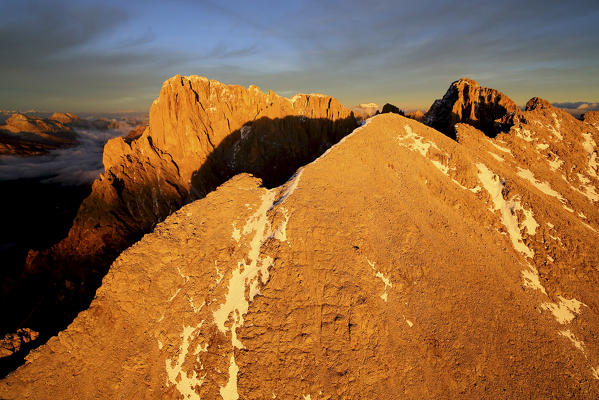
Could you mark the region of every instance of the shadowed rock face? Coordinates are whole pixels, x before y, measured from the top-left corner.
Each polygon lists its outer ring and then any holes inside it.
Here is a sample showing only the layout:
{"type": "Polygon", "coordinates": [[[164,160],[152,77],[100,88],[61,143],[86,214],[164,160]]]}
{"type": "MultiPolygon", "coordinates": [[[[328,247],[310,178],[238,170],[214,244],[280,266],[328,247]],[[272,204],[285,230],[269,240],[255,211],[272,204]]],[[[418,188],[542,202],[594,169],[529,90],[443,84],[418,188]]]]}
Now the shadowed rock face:
{"type": "Polygon", "coordinates": [[[386,103],[383,107],[381,113],[395,113],[403,116],[404,115],[405,115],[403,111],[401,110],[396,106],[392,104],[388,103],[386,103]]]}
{"type": "Polygon", "coordinates": [[[418,122],[393,114],[378,115],[277,188],[263,188],[259,179],[246,174],[237,175],[204,198],[186,205],[121,255],[112,266],[89,309],[81,313],[68,328],[29,355],[27,363],[0,383],[0,397],[9,399],[66,398],[185,398],[189,399],[344,398],[352,399],[421,398],[599,398],[599,297],[597,290],[599,257],[598,162],[599,129],[545,104],[523,112],[509,131],[492,138],[468,124],[457,124],[457,142],[418,122]]]}
{"type": "Polygon", "coordinates": [[[105,172],[94,182],[90,196],[83,201],[67,237],[46,251],[30,251],[22,278],[22,284],[6,297],[20,305],[6,320],[9,326],[21,326],[26,315],[25,325],[43,333],[54,333],[65,326],[76,313],[87,306],[108,267],[120,252],[152,230],[156,224],[191,200],[203,197],[231,177],[241,172],[250,172],[263,179],[267,185],[274,186],[283,183],[301,165],[308,163],[353,130],[357,124],[352,113],[331,97],[322,95],[297,95],[289,99],[271,92],[263,93],[256,87],[231,86],[196,76],[186,77],[176,76],[163,84],[160,94],[150,108],[150,124],[139,137],[114,138],[105,145],[103,157],[105,172]]]}
{"type": "Polygon", "coordinates": [[[487,136],[494,137],[500,132],[504,131],[512,125],[511,116],[519,111],[517,105],[510,99],[499,91],[481,86],[471,79],[463,78],[452,83],[448,90],[442,99],[435,100],[424,117],[424,123],[455,139],[454,125],[461,122],[469,124],[484,132],[487,136]]]}

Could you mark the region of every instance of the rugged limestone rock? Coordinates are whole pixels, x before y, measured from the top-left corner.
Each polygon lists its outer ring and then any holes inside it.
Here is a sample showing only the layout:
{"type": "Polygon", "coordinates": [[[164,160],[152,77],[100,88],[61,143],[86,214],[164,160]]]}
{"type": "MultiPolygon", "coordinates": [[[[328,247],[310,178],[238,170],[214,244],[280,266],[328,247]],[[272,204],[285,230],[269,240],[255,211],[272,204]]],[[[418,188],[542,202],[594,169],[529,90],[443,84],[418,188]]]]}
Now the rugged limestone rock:
{"type": "Polygon", "coordinates": [[[404,115],[405,115],[403,111],[401,110],[396,106],[392,104],[388,103],[386,103],[383,107],[381,111],[381,113],[395,113],[403,116],[404,115]]]}
{"type": "Polygon", "coordinates": [[[598,128],[599,128],[599,111],[590,111],[585,113],[583,117],[583,121],[593,125],[598,128]]]}
{"type": "Polygon", "coordinates": [[[50,116],[50,120],[52,120],[60,122],[64,124],[69,124],[79,120],[79,117],[71,113],[55,112],[50,116]]]}
{"type": "Polygon", "coordinates": [[[29,355],[27,363],[0,383],[0,397],[9,399],[62,398],[183,398],[187,399],[344,398],[597,398],[599,394],[599,297],[597,293],[599,228],[597,146],[599,129],[551,107],[536,107],[524,112],[509,132],[490,138],[470,125],[457,124],[458,142],[416,121],[392,114],[378,115],[277,188],[267,189],[248,174],[238,175],[207,196],[182,208],[124,253],[113,264],[89,310],[82,312],[69,328],[29,355]]]}
{"type": "Polygon", "coordinates": [[[264,93],[254,86],[247,88],[222,83],[195,76],[189,77],[176,76],[163,83],[160,95],[151,106],[149,127],[136,139],[118,137],[111,140],[105,146],[103,157],[105,172],[94,182],[90,196],[83,201],[67,237],[46,251],[30,251],[22,280],[23,284],[6,297],[23,307],[15,310],[7,325],[22,326],[24,316],[31,316],[25,323],[43,334],[64,327],[81,309],[86,308],[109,265],[121,252],[182,205],[196,198],[201,198],[231,177],[241,172],[249,172],[261,178],[269,187],[281,184],[300,166],[308,163],[358,126],[352,113],[330,96],[301,94],[288,99],[271,92],[264,93]]]}
{"type": "Polygon", "coordinates": [[[47,120],[40,118],[29,117],[23,114],[15,113],[10,116],[6,121],[5,125],[0,126],[0,128],[8,132],[16,134],[26,134],[37,135],[39,139],[58,140],[72,140],[74,137],[72,130],[59,121],[47,120]]]}
{"type": "Polygon", "coordinates": [[[77,135],[70,127],[59,121],[48,119],[36,118],[17,113],[10,116],[6,121],[4,125],[0,126],[0,155],[33,155],[44,154],[50,150],[76,144],[77,135]]]}
{"type": "Polygon", "coordinates": [[[423,122],[424,118],[424,113],[420,110],[415,110],[417,111],[408,112],[404,115],[407,117],[415,120],[419,122],[423,122]]]}
{"type": "Polygon", "coordinates": [[[435,100],[424,117],[424,123],[446,134],[455,139],[454,125],[460,122],[469,124],[481,130],[490,137],[494,137],[499,133],[508,129],[512,124],[510,117],[520,111],[516,104],[510,99],[499,91],[481,86],[476,82],[466,77],[452,83],[442,99],[435,100]]]}
{"type": "Polygon", "coordinates": [[[52,120],[58,121],[64,124],[68,125],[73,128],[80,129],[100,130],[102,131],[110,129],[119,129],[119,122],[115,120],[110,120],[105,118],[89,119],[82,119],[75,115],[71,113],[54,112],[50,118],[52,120]]]}
{"type": "Polygon", "coordinates": [[[4,336],[4,338],[0,339],[0,357],[6,357],[11,355],[19,351],[23,345],[28,343],[38,338],[38,333],[27,328],[23,329],[19,329],[14,333],[10,333],[4,336]]]}
{"type": "Polygon", "coordinates": [[[138,139],[143,133],[147,127],[147,125],[139,125],[133,129],[123,138],[125,142],[126,143],[130,145],[132,141],[138,139]]]}

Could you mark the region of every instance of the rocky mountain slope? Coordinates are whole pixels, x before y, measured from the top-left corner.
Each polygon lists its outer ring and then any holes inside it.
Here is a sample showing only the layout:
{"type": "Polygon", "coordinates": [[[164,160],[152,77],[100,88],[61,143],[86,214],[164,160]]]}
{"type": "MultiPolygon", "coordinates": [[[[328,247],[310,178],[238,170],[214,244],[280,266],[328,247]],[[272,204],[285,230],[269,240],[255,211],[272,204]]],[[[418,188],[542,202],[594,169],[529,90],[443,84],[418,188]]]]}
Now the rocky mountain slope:
{"type": "Polygon", "coordinates": [[[68,328],[29,355],[27,363],[0,383],[0,398],[182,398],[186,399],[343,398],[597,398],[599,394],[599,297],[597,293],[599,256],[598,155],[599,129],[535,97],[524,111],[514,111],[511,128],[492,139],[471,125],[457,124],[456,140],[413,120],[394,114],[377,115],[280,186],[267,188],[249,174],[237,175],[204,198],[182,207],[120,256],[111,267],[90,308],[80,314],[68,328]]]}
{"type": "Polygon", "coordinates": [[[73,145],[77,143],[77,135],[69,125],[63,121],[39,118],[27,116],[19,113],[13,113],[0,128],[0,155],[37,155],[46,153],[50,150],[73,145]]]}
{"type": "Polygon", "coordinates": [[[416,120],[419,122],[423,122],[424,118],[424,113],[420,110],[416,110],[414,111],[408,112],[407,111],[405,116],[412,119],[416,120]]]}
{"type": "Polygon", "coordinates": [[[52,150],[79,145],[77,130],[84,130],[105,131],[109,129],[118,129],[119,123],[115,120],[109,120],[104,118],[82,119],[71,113],[55,112],[46,118],[18,113],[11,113],[0,127],[0,155],[34,156],[46,154],[52,150]]]}
{"type": "Polygon", "coordinates": [[[433,103],[423,119],[424,123],[446,134],[455,139],[454,125],[460,122],[469,124],[481,130],[492,137],[503,131],[507,130],[514,123],[511,119],[512,115],[520,110],[514,102],[502,93],[494,89],[484,87],[466,77],[452,83],[444,96],[433,103]]]}
{"type": "Polygon", "coordinates": [[[560,103],[553,103],[554,106],[563,109],[571,114],[577,118],[581,118],[586,113],[590,111],[599,111],[599,103],[595,102],[594,103],[588,102],[564,102],[560,103]]]}
{"type": "Polygon", "coordinates": [[[355,128],[357,124],[351,112],[330,96],[315,94],[283,98],[272,92],[264,93],[254,86],[247,88],[222,83],[195,76],[188,77],[176,76],[165,82],[158,97],[151,106],[149,127],[126,138],[114,138],[106,144],[103,156],[105,173],[93,183],[92,192],[82,203],[67,237],[46,251],[30,251],[25,268],[16,281],[3,295],[3,301],[18,305],[4,314],[7,332],[23,326],[49,335],[65,327],[77,313],[88,306],[109,265],[123,250],[153,229],[156,224],[191,200],[202,197],[237,173],[248,172],[261,177],[267,186],[278,186],[290,177],[298,167],[311,161],[355,128]]]}

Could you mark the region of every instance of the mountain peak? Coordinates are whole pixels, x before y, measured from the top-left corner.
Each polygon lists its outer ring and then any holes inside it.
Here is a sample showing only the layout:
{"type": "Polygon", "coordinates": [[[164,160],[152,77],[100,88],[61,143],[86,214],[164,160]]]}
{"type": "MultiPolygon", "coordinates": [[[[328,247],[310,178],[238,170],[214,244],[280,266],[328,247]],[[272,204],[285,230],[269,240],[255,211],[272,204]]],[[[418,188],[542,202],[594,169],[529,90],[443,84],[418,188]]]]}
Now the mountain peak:
{"type": "Polygon", "coordinates": [[[526,111],[530,111],[538,109],[551,109],[553,108],[552,104],[548,101],[544,99],[537,97],[532,97],[526,104],[525,109],[526,111]]]}
{"type": "Polygon", "coordinates": [[[451,84],[443,98],[434,101],[424,118],[425,123],[453,138],[456,138],[454,127],[456,123],[467,123],[483,131],[486,135],[493,137],[505,130],[509,123],[501,120],[511,113],[517,113],[520,109],[509,97],[495,89],[485,87],[468,78],[461,78],[451,84]]]}
{"type": "Polygon", "coordinates": [[[453,84],[450,85],[457,86],[461,86],[466,84],[477,87],[481,86],[478,82],[470,78],[466,77],[463,77],[459,79],[451,83],[453,84]]]}

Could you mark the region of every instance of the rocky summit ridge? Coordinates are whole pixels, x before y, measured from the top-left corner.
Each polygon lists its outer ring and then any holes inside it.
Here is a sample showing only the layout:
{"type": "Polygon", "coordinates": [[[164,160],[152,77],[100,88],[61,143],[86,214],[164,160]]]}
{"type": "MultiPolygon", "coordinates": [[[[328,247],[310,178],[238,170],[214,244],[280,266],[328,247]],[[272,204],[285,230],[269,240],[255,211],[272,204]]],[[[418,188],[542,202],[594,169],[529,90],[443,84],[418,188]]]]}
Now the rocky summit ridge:
{"type": "MultiPolygon", "coordinates": [[[[597,398],[599,394],[599,297],[596,290],[599,279],[599,199],[598,126],[590,121],[581,121],[537,98],[523,111],[515,111],[509,128],[491,136],[473,126],[486,114],[463,112],[461,117],[473,124],[455,123],[455,140],[424,124],[392,113],[375,116],[280,185],[263,185],[260,179],[246,173],[233,176],[205,197],[182,207],[117,258],[111,267],[88,310],[81,312],[69,327],[28,356],[26,364],[0,382],[0,398],[37,398],[310,399],[356,398],[597,398]]],[[[173,96],[158,125],[185,134],[189,121],[176,112],[187,100],[173,96]]],[[[463,89],[458,93],[485,93],[483,100],[508,105],[509,101],[488,88],[463,89]]],[[[163,90],[182,93],[177,85],[196,85],[177,76],[163,90]]],[[[162,145],[185,151],[184,140],[164,137],[162,145]]],[[[463,98],[455,104],[477,104],[463,98]]],[[[151,137],[147,129],[141,139],[151,137]]]]}
{"type": "Polygon", "coordinates": [[[435,100],[423,118],[424,123],[455,139],[455,124],[461,122],[474,126],[492,137],[503,131],[507,131],[512,124],[511,117],[521,109],[505,95],[497,90],[482,86],[476,81],[466,78],[462,78],[452,83],[442,99],[435,100]]]}
{"type": "MultiPolygon", "coordinates": [[[[245,87],[225,84],[197,76],[176,76],[164,82],[159,96],[151,105],[149,125],[144,131],[125,138],[118,137],[107,142],[103,154],[104,172],[93,184],[91,194],[83,201],[67,237],[47,250],[30,252],[18,284],[5,294],[3,300],[19,305],[7,313],[6,325],[18,327],[24,324],[35,330],[43,329],[47,332],[63,328],[82,309],[87,307],[110,264],[120,253],[184,204],[202,197],[236,174],[246,171],[259,177],[269,186],[279,185],[289,178],[298,167],[311,161],[358,126],[352,113],[332,97],[318,94],[300,94],[287,99],[272,92],[265,93],[255,86],[245,87]]],[[[68,114],[61,119],[73,119],[68,114]]]]}

